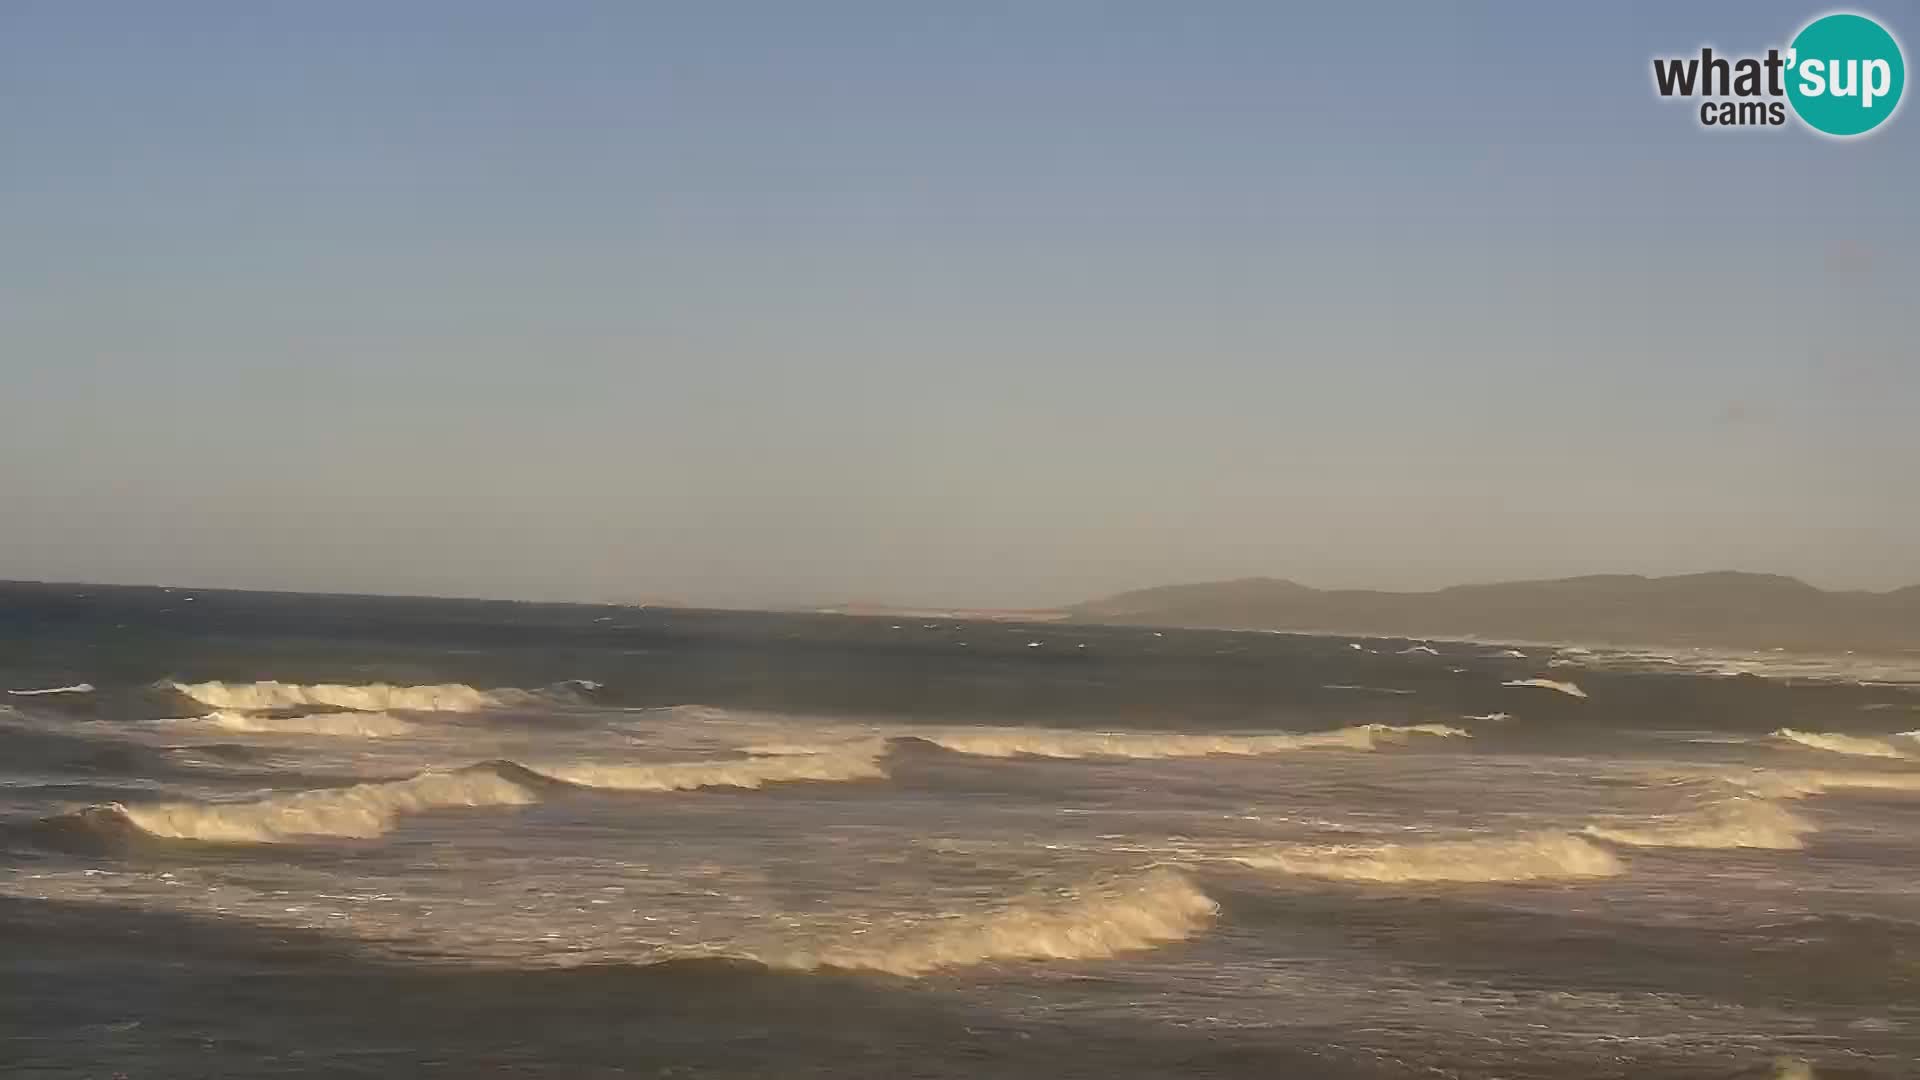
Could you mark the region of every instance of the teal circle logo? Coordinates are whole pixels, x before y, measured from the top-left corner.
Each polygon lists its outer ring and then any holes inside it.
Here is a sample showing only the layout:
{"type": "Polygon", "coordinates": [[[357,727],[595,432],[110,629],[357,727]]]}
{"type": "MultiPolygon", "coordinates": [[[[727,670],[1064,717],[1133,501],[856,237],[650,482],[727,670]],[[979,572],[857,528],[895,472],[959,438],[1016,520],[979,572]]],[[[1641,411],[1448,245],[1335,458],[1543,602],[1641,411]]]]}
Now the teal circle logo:
{"type": "Polygon", "coordinates": [[[1904,59],[1897,40],[1875,20],[1857,14],[1837,13],[1818,18],[1802,29],[1790,44],[1787,95],[1796,114],[1811,128],[1830,136],[1849,137],[1865,134],[1885,122],[1897,109],[1904,86],[1904,59]]]}

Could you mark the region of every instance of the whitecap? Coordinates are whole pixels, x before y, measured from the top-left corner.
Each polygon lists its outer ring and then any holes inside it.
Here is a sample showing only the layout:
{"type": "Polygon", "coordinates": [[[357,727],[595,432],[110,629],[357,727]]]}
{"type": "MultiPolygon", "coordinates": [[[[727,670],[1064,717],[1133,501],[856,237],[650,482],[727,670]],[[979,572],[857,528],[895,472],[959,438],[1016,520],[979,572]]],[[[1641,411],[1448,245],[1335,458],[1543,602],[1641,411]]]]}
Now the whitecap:
{"type": "Polygon", "coordinates": [[[1554,690],[1563,694],[1579,698],[1587,698],[1588,694],[1575,683],[1541,678],[1532,678],[1506,681],[1501,685],[1511,687],[1534,687],[1554,690]]]}
{"type": "Polygon", "coordinates": [[[38,689],[11,689],[6,692],[16,696],[31,696],[90,693],[96,689],[91,683],[84,683],[38,689]]]}
{"type": "Polygon", "coordinates": [[[1236,856],[1233,860],[1253,868],[1336,880],[1390,884],[1405,883],[1489,883],[1564,880],[1612,877],[1625,871],[1619,856],[1581,837],[1564,833],[1538,833],[1523,836],[1360,846],[1344,845],[1289,845],[1236,856]]]}
{"type": "Polygon", "coordinates": [[[1727,849],[1749,848],[1781,850],[1795,850],[1804,847],[1803,836],[1816,830],[1814,824],[1774,803],[1756,799],[1729,799],[1687,816],[1672,820],[1640,825],[1590,825],[1583,831],[1592,836],[1630,846],[1674,848],[1727,849]]]}
{"type": "Polygon", "coordinates": [[[969,728],[915,732],[917,737],[954,752],[984,757],[1117,758],[1144,759],[1179,758],[1210,756],[1256,756],[1315,749],[1372,750],[1382,743],[1405,742],[1409,736],[1470,737],[1469,732],[1439,724],[1404,725],[1366,724],[1312,733],[1244,735],[1157,732],[1110,732],[1033,728],[969,728]]]}
{"type": "Polygon", "coordinates": [[[1084,885],[1059,898],[1035,898],[1013,904],[995,913],[945,919],[931,928],[874,936],[821,948],[773,952],[753,957],[772,967],[805,970],[828,968],[868,970],[909,977],[999,961],[1074,960],[1100,959],[1186,939],[1208,927],[1219,907],[1182,874],[1160,868],[1134,878],[1084,885]]]}
{"type": "Polygon", "coordinates": [[[212,681],[192,684],[174,683],[172,688],[192,699],[213,708],[261,711],[317,706],[372,712],[392,710],[411,711],[472,712],[525,700],[528,696],[524,691],[508,690],[483,691],[461,684],[412,685],[372,684],[297,684],[274,681],[235,683],[212,681]]]}

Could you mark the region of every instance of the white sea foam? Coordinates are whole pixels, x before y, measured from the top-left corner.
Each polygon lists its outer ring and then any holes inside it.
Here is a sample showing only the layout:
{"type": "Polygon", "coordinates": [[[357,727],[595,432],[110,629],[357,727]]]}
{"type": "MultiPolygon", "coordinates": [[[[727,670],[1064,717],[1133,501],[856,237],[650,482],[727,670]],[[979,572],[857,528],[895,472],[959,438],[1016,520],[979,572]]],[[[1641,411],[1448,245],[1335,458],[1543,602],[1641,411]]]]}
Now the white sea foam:
{"type": "Polygon", "coordinates": [[[342,712],[276,716],[233,710],[217,710],[209,715],[175,722],[203,723],[224,730],[249,733],[374,737],[404,736],[417,730],[416,726],[389,714],[378,712],[342,712]]]}
{"type": "Polygon", "coordinates": [[[478,769],[458,772],[426,772],[409,779],[299,792],[242,803],[173,802],[115,806],[125,817],[142,830],[155,836],[223,843],[275,843],[306,837],[372,838],[390,831],[399,815],[441,808],[532,804],[539,799],[534,792],[490,771],[478,769]]]}
{"type": "Polygon", "coordinates": [[[757,788],[775,782],[859,780],[886,776],[876,753],[858,751],[630,765],[589,762],[523,765],[511,761],[453,771],[429,771],[408,779],[288,793],[248,802],[172,802],[113,807],[140,828],[156,836],[233,843],[268,843],[315,836],[370,838],[390,831],[399,815],[438,808],[523,805],[541,801],[536,789],[543,779],[586,787],[634,791],[680,791],[712,787],[757,788]]]}
{"type": "Polygon", "coordinates": [[[769,783],[803,781],[843,781],[882,778],[887,775],[879,759],[881,750],[858,747],[836,752],[782,754],[728,760],[619,765],[595,763],[535,764],[528,766],[533,773],[580,786],[627,791],[674,791],[716,787],[759,788],[769,783]]]}
{"type": "Polygon", "coordinates": [[[1801,837],[1817,829],[1811,822],[1767,800],[1739,798],[1726,800],[1681,819],[1629,827],[1617,825],[1589,825],[1585,831],[1589,835],[1629,846],[1711,849],[1751,848],[1795,851],[1805,846],[1801,837]]]}
{"type": "Polygon", "coordinates": [[[1416,691],[1405,689],[1380,687],[1352,684],[1325,684],[1322,689],[1379,693],[1398,695],[1412,695],[1416,691]]]}
{"type": "Polygon", "coordinates": [[[446,684],[406,686],[381,683],[361,685],[339,684],[296,684],[273,681],[234,683],[212,681],[193,684],[172,683],[173,689],[212,708],[259,711],[315,706],[373,712],[393,710],[408,711],[473,712],[526,699],[525,691],[503,690],[483,691],[461,684],[446,684]]]}
{"type": "Polygon", "coordinates": [[[1912,688],[1920,682],[1920,665],[1915,658],[1893,658],[1846,655],[1826,656],[1771,651],[1742,653],[1695,649],[1679,656],[1638,649],[1606,649],[1588,654],[1588,666],[1601,669],[1624,670],[1674,669],[1699,674],[1727,677],[1750,676],[1758,678],[1848,684],[1860,686],[1912,688]]]}
{"type": "Polygon", "coordinates": [[[1572,682],[1538,678],[1505,681],[1502,685],[1510,687],[1533,687],[1549,689],[1578,698],[1587,698],[1589,694],[1572,682]]]}
{"type": "Polygon", "coordinates": [[[10,695],[21,696],[33,696],[84,693],[92,693],[96,688],[90,683],[79,683],[71,685],[37,689],[12,689],[7,691],[10,695]]]}
{"type": "Polygon", "coordinates": [[[1778,737],[1813,749],[1856,756],[1905,759],[1913,756],[1909,751],[1920,747],[1901,747],[1883,739],[1822,732],[1806,732],[1783,728],[1773,733],[1778,737]]]}
{"type": "Polygon", "coordinates": [[[1838,791],[1860,790],[1920,792],[1920,772],[1889,773],[1845,772],[1826,770],[1750,770],[1717,774],[1716,778],[1738,786],[1762,798],[1796,798],[1838,791]]]}
{"type": "Polygon", "coordinates": [[[1623,873],[1624,865],[1614,853],[1581,837],[1564,833],[1539,833],[1515,837],[1360,846],[1292,845],[1236,856],[1234,860],[1254,868],[1322,878],[1372,883],[1467,883],[1520,882],[1611,877],[1623,873]]]}
{"type": "Polygon", "coordinates": [[[889,753],[893,744],[893,736],[879,734],[828,732],[822,732],[819,738],[798,742],[778,740],[754,742],[739,746],[741,752],[755,756],[829,756],[852,755],[863,757],[880,758],[889,753]]]}
{"type": "Polygon", "coordinates": [[[1152,732],[1119,733],[1037,728],[977,728],[940,730],[914,733],[919,737],[954,752],[984,757],[1117,758],[1148,759],[1198,757],[1214,755],[1255,756],[1324,748],[1371,750],[1380,744],[1404,742],[1411,736],[1470,737],[1467,731],[1439,724],[1401,725],[1367,724],[1304,734],[1228,735],[1152,732]]]}
{"type": "Polygon", "coordinates": [[[1004,961],[1100,959],[1185,939],[1209,926],[1218,906],[1183,875],[1164,868],[1112,883],[1084,885],[1059,898],[1037,899],[1016,903],[990,915],[957,917],[928,927],[815,950],[801,950],[755,957],[773,967],[808,970],[823,968],[861,969],[914,977],[944,969],[1004,961]]]}

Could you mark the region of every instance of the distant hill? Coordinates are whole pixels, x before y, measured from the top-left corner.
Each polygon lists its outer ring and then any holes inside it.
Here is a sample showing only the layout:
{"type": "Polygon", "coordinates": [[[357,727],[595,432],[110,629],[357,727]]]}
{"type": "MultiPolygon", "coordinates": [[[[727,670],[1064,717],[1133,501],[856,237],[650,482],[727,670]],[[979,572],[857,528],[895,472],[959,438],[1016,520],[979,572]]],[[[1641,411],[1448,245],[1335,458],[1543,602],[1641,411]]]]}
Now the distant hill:
{"type": "Polygon", "coordinates": [[[1594,575],[1562,579],[1457,586],[1429,592],[1318,589],[1285,580],[1266,578],[1165,586],[1128,592],[1070,608],[1077,621],[1197,627],[1252,628],[1412,637],[1447,637],[1827,651],[1903,652],[1920,650],[1920,585],[1886,593],[1825,591],[1790,577],[1734,572],[1716,572],[1678,576],[1594,575]]]}

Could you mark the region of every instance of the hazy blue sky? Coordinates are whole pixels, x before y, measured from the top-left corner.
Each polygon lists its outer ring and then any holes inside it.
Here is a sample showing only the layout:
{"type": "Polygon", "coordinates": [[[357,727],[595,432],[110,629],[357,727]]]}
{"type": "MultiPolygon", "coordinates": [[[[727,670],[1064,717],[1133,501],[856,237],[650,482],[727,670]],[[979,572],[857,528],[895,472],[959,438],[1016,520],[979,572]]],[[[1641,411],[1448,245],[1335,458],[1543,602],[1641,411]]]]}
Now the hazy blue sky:
{"type": "MultiPolygon", "coordinates": [[[[1911,105],[1868,140],[1826,141],[1797,128],[1712,132],[1651,90],[1651,56],[1781,45],[1820,5],[1093,3],[101,3],[0,2],[0,577],[569,598],[670,596],[724,604],[872,600],[1038,605],[1165,581],[1270,573],[1315,584],[1420,587],[1509,576],[1743,568],[1876,589],[1920,580],[1920,117],[1911,105]]],[[[1867,6],[1901,36],[1914,63],[1920,7],[1867,6]]]]}

